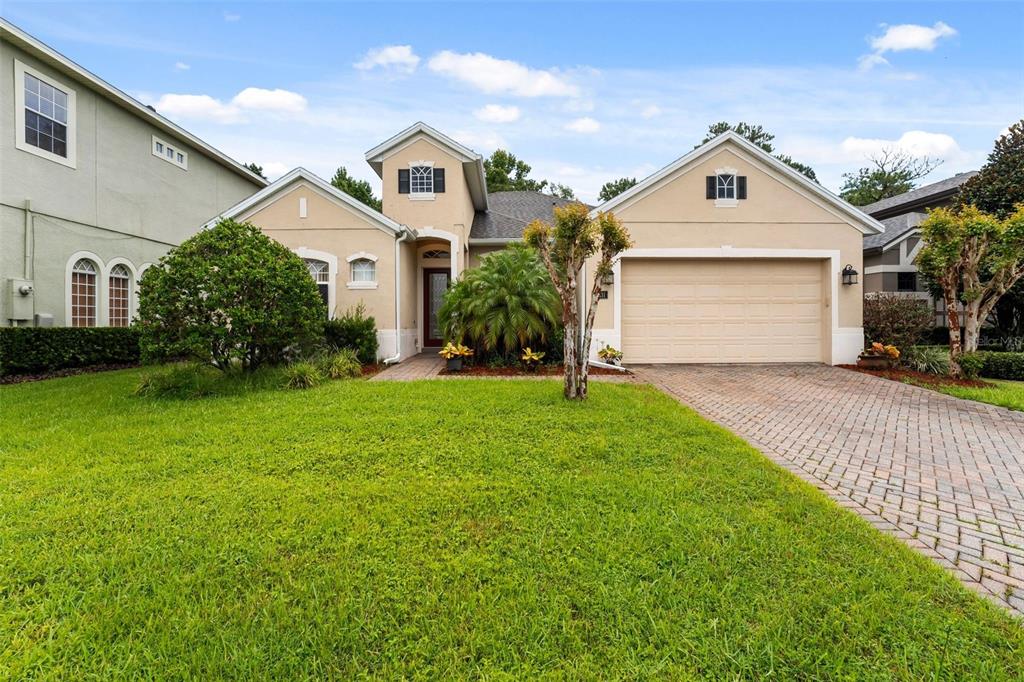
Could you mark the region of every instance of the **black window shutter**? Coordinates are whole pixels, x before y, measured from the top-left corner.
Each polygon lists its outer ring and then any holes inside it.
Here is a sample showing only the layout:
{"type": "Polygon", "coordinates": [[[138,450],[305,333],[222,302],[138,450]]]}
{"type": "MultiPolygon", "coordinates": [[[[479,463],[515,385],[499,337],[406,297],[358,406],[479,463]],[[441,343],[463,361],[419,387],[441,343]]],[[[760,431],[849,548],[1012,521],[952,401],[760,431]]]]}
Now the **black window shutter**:
{"type": "Polygon", "coordinates": [[[445,193],[445,169],[441,168],[434,168],[433,173],[433,177],[434,193],[445,193]]]}
{"type": "Polygon", "coordinates": [[[410,193],[410,173],[409,169],[398,169],[398,194],[406,194],[410,193]]]}
{"type": "Polygon", "coordinates": [[[717,192],[717,176],[706,176],[706,199],[715,199],[717,192]]]}
{"type": "Polygon", "coordinates": [[[747,176],[737,176],[737,198],[741,200],[747,199],[747,176]]]}

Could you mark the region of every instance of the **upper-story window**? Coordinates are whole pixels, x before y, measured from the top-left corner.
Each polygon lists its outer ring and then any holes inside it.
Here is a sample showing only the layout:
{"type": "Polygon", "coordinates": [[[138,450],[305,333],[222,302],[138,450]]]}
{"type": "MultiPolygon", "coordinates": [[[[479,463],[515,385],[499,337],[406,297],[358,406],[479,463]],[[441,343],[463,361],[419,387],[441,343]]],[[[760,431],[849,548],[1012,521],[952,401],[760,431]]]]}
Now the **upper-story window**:
{"type": "Polygon", "coordinates": [[[706,199],[715,200],[715,207],[737,207],[739,201],[747,198],[747,177],[738,175],[736,170],[731,168],[715,169],[715,175],[709,175],[706,179],[706,199]]]}
{"type": "Polygon", "coordinates": [[[409,163],[409,169],[398,169],[398,194],[408,194],[411,199],[433,199],[436,193],[445,193],[445,172],[443,168],[436,168],[432,162],[421,161],[409,163]]]}
{"type": "Polygon", "coordinates": [[[75,92],[63,84],[15,60],[16,148],[71,167],[75,167],[75,92]]]}
{"type": "Polygon", "coordinates": [[[188,168],[188,154],[177,145],[166,141],[154,135],[152,138],[152,154],[185,170],[188,168]]]}
{"type": "Polygon", "coordinates": [[[731,174],[721,174],[716,176],[716,199],[736,199],[736,176],[731,174]]]}

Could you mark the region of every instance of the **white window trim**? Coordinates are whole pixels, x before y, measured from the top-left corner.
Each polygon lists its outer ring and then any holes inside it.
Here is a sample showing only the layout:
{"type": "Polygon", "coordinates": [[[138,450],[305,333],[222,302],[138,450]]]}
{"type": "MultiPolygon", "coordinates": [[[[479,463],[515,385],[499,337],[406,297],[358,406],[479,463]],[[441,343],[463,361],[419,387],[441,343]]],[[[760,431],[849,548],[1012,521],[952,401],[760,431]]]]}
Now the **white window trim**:
{"type": "Polygon", "coordinates": [[[409,162],[410,180],[410,190],[408,196],[411,201],[431,201],[435,200],[436,196],[434,192],[413,192],[412,187],[412,171],[414,167],[428,167],[432,169],[431,174],[431,188],[434,184],[433,169],[436,163],[432,161],[421,160],[409,162]]]}
{"type": "Polygon", "coordinates": [[[378,277],[377,267],[378,257],[372,253],[362,252],[358,252],[347,257],[346,262],[350,264],[349,271],[349,275],[350,281],[347,282],[347,288],[353,290],[370,290],[377,289],[379,285],[377,277],[378,277]],[[374,263],[374,280],[370,281],[357,281],[351,280],[351,264],[358,260],[367,260],[374,263]]]}
{"type": "Polygon", "coordinates": [[[95,253],[87,251],[77,251],[70,256],[66,264],[65,273],[65,315],[64,326],[68,327],[72,326],[72,298],[71,294],[72,284],[72,274],[75,263],[81,259],[91,260],[96,268],[96,327],[106,326],[106,307],[104,303],[107,292],[107,287],[105,283],[105,274],[107,270],[102,260],[95,253]]]}
{"type": "Polygon", "coordinates": [[[330,253],[312,249],[302,246],[294,250],[294,253],[302,259],[319,260],[328,264],[329,279],[328,286],[328,319],[334,319],[336,307],[336,285],[338,273],[338,257],[330,253]]]}
{"type": "MultiPolygon", "coordinates": [[[[109,326],[109,315],[110,311],[109,300],[109,281],[112,270],[117,265],[125,265],[129,271],[129,303],[128,310],[130,323],[136,314],[138,305],[136,283],[140,274],[130,260],[120,257],[116,257],[107,262],[101,269],[104,287],[104,296],[98,307],[102,310],[103,326],[109,326]]],[[[99,320],[99,314],[96,319],[99,320]]]]}
{"type": "Polygon", "coordinates": [[[717,208],[735,208],[739,206],[738,191],[738,170],[731,167],[715,168],[716,184],[716,198],[713,205],[717,208]],[[717,198],[717,191],[718,177],[723,175],[732,175],[734,178],[734,187],[733,189],[735,197],[731,198],[717,198]]]}
{"type": "Polygon", "coordinates": [[[347,257],[345,262],[351,263],[356,260],[363,259],[373,261],[375,264],[378,260],[378,257],[371,253],[361,251],[353,254],[347,257]]]}
{"type": "Polygon", "coordinates": [[[14,61],[15,83],[15,145],[18,149],[73,169],[77,169],[77,105],[76,92],[61,81],[30,67],[16,59],[14,61]],[[25,89],[24,82],[26,73],[66,93],[68,100],[68,116],[66,141],[67,157],[62,157],[29,144],[25,140],[25,89]]]}
{"type": "Polygon", "coordinates": [[[185,171],[188,171],[188,152],[183,150],[179,144],[175,143],[169,143],[165,140],[153,134],[152,139],[151,153],[155,156],[185,171]],[[156,151],[158,144],[165,148],[170,147],[174,150],[176,155],[179,154],[183,157],[183,162],[178,162],[176,158],[168,158],[165,153],[156,151]]]}
{"type": "Polygon", "coordinates": [[[299,207],[298,205],[299,217],[300,219],[304,219],[308,218],[308,206],[307,197],[303,196],[299,198],[299,207]]]}

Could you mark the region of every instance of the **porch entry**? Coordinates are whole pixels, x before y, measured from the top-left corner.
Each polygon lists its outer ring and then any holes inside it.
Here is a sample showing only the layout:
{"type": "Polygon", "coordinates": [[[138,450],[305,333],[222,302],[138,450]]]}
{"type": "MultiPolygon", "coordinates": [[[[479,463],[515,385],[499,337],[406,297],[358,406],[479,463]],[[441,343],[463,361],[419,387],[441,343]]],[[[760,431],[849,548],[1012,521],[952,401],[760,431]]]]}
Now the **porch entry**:
{"type": "Polygon", "coordinates": [[[440,347],[443,343],[443,337],[438,320],[438,312],[443,302],[444,296],[450,285],[451,277],[450,268],[423,269],[424,281],[423,289],[424,293],[424,308],[423,312],[426,323],[424,327],[424,347],[440,347]]]}

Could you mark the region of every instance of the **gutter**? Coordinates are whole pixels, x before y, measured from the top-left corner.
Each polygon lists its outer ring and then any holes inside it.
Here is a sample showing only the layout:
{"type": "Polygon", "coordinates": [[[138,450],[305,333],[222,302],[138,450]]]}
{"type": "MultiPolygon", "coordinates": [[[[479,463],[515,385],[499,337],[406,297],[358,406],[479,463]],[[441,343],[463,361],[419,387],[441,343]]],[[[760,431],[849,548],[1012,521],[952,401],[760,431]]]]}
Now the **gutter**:
{"type": "Polygon", "coordinates": [[[395,241],[395,322],[396,344],[396,355],[383,359],[383,364],[388,365],[394,364],[400,361],[401,355],[401,302],[400,298],[401,284],[401,243],[413,234],[407,228],[403,226],[402,234],[395,241]]]}

